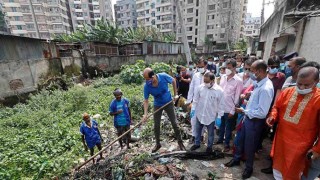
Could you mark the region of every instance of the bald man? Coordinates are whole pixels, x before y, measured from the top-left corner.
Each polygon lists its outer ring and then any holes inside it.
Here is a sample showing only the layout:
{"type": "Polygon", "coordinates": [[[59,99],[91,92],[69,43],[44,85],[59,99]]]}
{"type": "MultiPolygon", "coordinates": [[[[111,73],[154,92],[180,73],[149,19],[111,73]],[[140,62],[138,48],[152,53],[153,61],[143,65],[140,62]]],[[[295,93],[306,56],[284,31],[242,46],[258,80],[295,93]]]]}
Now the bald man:
{"type": "MultiPolygon", "coordinates": [[[[148,108],[148,104],[149,104],[148,100],[150,93],[154,98],[154,112],[169,102],[173,100],[169,89],[168,84],[172,84],[173,86],[175,100],[177,97],[177,88],[175,79],[167,74],[163,73],[155,74],[151,68],[146,68],[143,73],[144,78],[146,82],[144,86],[144,112],[143,121],[147,121],[148,108]]],[[[176,123],[176,115],[174,110],[174,106],[173,102],[164,107],[154,114],[154,130],[156,142],[155,146],[152,150],[153,153],[157,151],[161,148],[160,139],[160,125],[161,117],[163,110],[166,111],[167,114],[174,130],[175,136],[177,138],[179,147],[181,150],[185,150],[178,127],[176,123]]]]}
{"type": "Polygon", "coordinates": [[[242,175],[242,179],[246,179],[252,176],[253,170],[253,163],[256,149],[259,143],[262,132],[265,124],[265,120],[269,111],[272,101],[274,94],[274,90],[273,85],[271,81],[267,76],[267,71],[268,65],[262,60],[257,60],[251,65],[250,72],[250,77],[256,82],[245,110],[242,108],[235,108],[235,112],[244,114],[244,120],[243,125],[240,131],[239,138],[239,144],[236,148],[236,152],[233,158],[230,162],[226,163],[225,166],[230,167],[240,165],[240,160],[244,152],[246,158],[245,169],[242,175]]]}
{"type": "Polygon", "coordinates": [[[311,159],[318,159],[320,155],[320,143],[315,143],[319,135],[320,103],[320,89],[315,87],[319,79],[319,70],[314,67],[304,67],[298,71],[296,87],[286,88],[278,97],[267,120],[267,125],[272,126],[274,122],[278,122],[278,125],[271,152],[271,156],[273,159],[273,173],[275,179],[284,179],[299,180],[302,173],[310,162],[311,159]],[[307,156],[308,152],[311,152],[309,156],[307,156]]]}
{"type": "Polygon", "coordinates": [[[295,57],[291,59],[290,60],[288,63],[288,68],[290,69],[292,76],[289,76],[284,83],[282,87],[282,89],[284,89],[288,87],[291,87],[296,85],[297,76],[300,68],[300,66],[306,62],[306,59],[303,57],[295,57]]]}

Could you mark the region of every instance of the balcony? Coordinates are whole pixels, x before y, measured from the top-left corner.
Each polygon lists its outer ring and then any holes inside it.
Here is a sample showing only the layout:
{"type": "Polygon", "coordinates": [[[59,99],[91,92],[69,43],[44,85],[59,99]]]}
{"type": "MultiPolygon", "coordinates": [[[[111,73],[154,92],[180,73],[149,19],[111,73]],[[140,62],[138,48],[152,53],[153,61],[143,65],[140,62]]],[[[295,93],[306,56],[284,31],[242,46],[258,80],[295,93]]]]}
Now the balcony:
{"type": "Polygon", "coordinates": [[[27,34],[28,33],[27,30],[12,30],[12,33],[15,34],[27,34]]]}
{"type": "Polygon", "coordinates": [[[6,15],[9,16],[23,16],[22,12],[7,12],[6,15]]]}
{"type": "Polygon", "coordinates": [[[19,3],[5,2],[4,1],[3,7],[7,8],[12,7],[20,7],[20,4],[19,3]]]}

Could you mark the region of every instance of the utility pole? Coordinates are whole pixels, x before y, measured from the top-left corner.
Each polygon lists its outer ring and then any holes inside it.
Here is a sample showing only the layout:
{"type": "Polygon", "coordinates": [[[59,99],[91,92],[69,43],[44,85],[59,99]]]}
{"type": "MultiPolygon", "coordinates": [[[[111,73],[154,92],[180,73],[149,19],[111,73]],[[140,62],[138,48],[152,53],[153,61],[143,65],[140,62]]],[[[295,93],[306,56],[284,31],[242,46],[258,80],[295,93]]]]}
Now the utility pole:
{"type": "Polygon", "coordinates": [[[40,38],[40,35],[38,26],[35,14],[32,2],[32,0],[29,0],[30,8],[34,22],[36,31],[37,38],[40,38]]]}
{"type": "Polygon", "coordinates": [[[184,49],[186,56],[187,62],[188,64],[191,60],[192,62],[191,55],[191,54],[189,46],[187,39],[186,31],[185,26],[184,20],[183,20],[182,16],[183,8],[181,8],[180,0],[175,0],[176,7],[178,16],[180,23],[181,27],[182,39],[184,45],[184,49]]]}

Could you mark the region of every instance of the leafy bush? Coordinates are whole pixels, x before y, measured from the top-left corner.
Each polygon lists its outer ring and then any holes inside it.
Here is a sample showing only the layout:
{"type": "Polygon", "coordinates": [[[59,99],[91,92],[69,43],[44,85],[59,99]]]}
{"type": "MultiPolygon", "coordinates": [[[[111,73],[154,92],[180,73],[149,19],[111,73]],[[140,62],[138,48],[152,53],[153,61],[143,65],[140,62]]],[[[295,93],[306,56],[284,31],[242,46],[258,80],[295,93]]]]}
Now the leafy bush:
{"type": "Polygon", "coordinates": [[[155,73],[164,73],[162,72],[169,74],[171,74],[171,69],[170,65],[162,62],[159,63],[157,62],[153,64],[152,63],[151,67],[155,73]]]}
{"type": "Polygon", "coordinates": [[[140,84],[144,81],[142,74],[142,72],[146,66],[145,62],[143,60],[139,60],[133,65],[124,65],[121,67],[121,71],[120,76],[123,81],[125,84],[129,84],[133,83],[140,84]]]}

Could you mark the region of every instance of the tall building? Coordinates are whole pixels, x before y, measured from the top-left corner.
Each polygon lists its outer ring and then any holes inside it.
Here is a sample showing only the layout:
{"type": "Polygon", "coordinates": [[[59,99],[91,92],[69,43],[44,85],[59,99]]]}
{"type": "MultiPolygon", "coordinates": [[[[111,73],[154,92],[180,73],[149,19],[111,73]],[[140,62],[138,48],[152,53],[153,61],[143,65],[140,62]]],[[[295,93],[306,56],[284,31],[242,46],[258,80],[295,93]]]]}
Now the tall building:
{"type": "MultiPolygon", "coordinates": [[[[218,49],[227,49],[230,45],[238,40],[242,31],[241,27],[245,16],[247,0],[180,0],[182,5],[184,21],[186,29],[187,40],[189,44],[201,51],[205,51],[205,47],[206,47],[209,42],[211,45],[211,49],[207,49],[206,51],[209,52],[213,50],[212,48],[218,49]]],[[[180,22],[179,22],[178,26],[178,30],[177,36],[178,40],[182,41],[182,36],[180,22]]]]}
{"type": "Polygon", "coordinates": [[[75,31],[78,28],[82,28],[84,24],[88,24],[95,25],[95,22],[103,18],[104,20],[113,21],[112,8],[111,4],[111,0],[69,0],[70,11],[72,19],[72,24],[75,31]]]}
{"type": "Polygon", "coordinates": [[[121,27],[125,29],[130,27],[135,28],[137,27],[137,16],[136,5],[136,1],[134,0],[117,0],[116,4],[114,5],[115,15],[115,20],[117,24],[121,27]]]}
{"type": "Polygon", "coordinates": [[[5,17],[7,24],[8,28],[13,35],[18,35],[20,36],[47,39],[53,38],[55,35],[69,33],[71,32],[71,26],[69,22],[70,17],[68,15],[67,1],[63,0],[57,1],[59,0],[0,0],[0,4],[2,4],[2,9],[6,16],[5,17]]]}
{"type": "Polygon", "coordinates": [[[138,26],[153,27],[157,28],[161,32],[164,34],[176,33],[176,7],[174,3],[175,0],[136,0],[137,16],[137,18],[138,26]]]}
{"type": "Polygon", "coordinates": [[[252,16],[249,12],[246,16],[244,32],[245,37],[246,36],[259,36],[260,32],[261,21],[261,17],[252,17],[252,16]]]}

